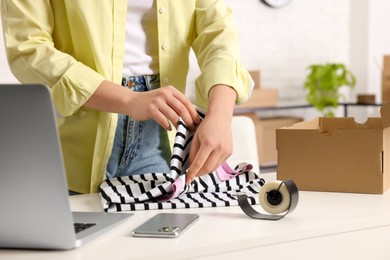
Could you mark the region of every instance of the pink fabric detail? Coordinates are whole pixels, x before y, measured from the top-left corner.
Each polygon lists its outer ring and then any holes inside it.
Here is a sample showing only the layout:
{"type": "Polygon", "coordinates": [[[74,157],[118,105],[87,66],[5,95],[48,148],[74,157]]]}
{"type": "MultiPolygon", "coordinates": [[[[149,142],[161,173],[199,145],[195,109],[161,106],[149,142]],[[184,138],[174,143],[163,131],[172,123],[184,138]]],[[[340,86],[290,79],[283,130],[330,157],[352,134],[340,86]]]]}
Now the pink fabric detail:
{"type": "MultiPolygon", "coordinates": [[[[254,167],[250,164],[244,163],[240,163],[236,168],[238,169],[236,170],[232,169],[225,160],[215,171],[216,174],[220,181],[226,181],[231,179],[235,177],[243,172],[251,170],[254,167]]],[[[177,197],[184,191],[185,187],[185,180],[184,182],[185,175],[180,175],[172,184],[172,192],[168,195],[160,200],[159,201],[161,202],[168,201],[177,197]]]]}
{"type": "Polygon", "coordinates": [[[184,187],[184,182],[182,178],[183,176],[180,176],[180,178],[179,178],[175,180],[176,181],[172,184],[173,194],[172,192],[172,197],[176,197],[183,191],[184,187]]]}
{"type": "Polygon", "coordinates": [[[241,172],[245,171],[249,171],[253,169],[253,165],[251,164],[245,163],[241,163],[236,167],[237,169],[237,171],[241,172]]]}
{"type": "Polygon", "coordinates": [[[183,182],[184,175],[183,175],[178,178],[172,183],[172,190],[173,190],[171,194],[170,194],[166,197],[161,200],[162,201],[167,201],[171,199],[175,198],[183,191],[184,187],[184,180],[183,182]]]}
{"type": "Polygon", "coordinates": [[[218,177],[221,181],[225,181],[230,179],[238,175],[239,173],[238,171],[234,171],[227,163],[225,160],[216,170],[217,175],[218,177]]]}

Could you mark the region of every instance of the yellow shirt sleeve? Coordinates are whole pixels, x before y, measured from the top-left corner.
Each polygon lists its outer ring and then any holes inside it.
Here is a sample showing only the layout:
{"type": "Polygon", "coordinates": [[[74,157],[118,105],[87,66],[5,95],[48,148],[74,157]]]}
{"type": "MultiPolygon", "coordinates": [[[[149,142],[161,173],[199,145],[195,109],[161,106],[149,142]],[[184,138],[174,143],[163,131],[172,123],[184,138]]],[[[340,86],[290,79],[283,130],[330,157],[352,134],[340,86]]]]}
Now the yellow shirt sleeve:
{"type": "MultiPolygon", "coordinates": [[[[7,57],[11,71],[21,83],[39,83],[44,84],[51,88],[56,108],[58,112],[64,116],[70,116],[81,107],[96,89],[99,84],[103,81],[104,77],[84,64],[77,61],[74,57],[69,54],[59,50],[54,44],[55,30],[55,20],[52,12],[49,11],[56,7],[51,5],[51,1],[38,0],[30,1],[15,1],[3,0],[1,4],[2,19],[4,31],[4,37],[7,57]]],[[[80,46],[83,46],[82,39],[80,39],[80,46]]],[[[70,36],[67,41],[73,41],[70,36]]],[[[65,42],[60,43],[65,45],[65,42]]]]}
{"type": "Polygon", "coordinates": [[[218,84],[222,84],[227,85],[235,89],[237,96],[236,103],[240,103],[248,99],[252,91],[254,84],[248,72],[240,63],[240,56],[237,29],[234,20],[232,10],[222,1],[218,1],[198,0],[196,7],[195,39],[192,46],[197,57],[198,63],[202,74],[196,80],[196,100],[198,105],[203,108],[207,108],[208,97],[208,93],[211,88],[218,84]]]}

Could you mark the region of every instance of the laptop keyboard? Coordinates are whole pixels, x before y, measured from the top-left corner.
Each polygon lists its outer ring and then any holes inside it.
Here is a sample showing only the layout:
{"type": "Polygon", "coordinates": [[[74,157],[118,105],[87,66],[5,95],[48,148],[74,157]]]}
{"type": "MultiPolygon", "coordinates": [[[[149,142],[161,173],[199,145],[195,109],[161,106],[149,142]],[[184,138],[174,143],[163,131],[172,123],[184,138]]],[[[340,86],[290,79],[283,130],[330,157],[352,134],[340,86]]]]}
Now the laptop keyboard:
{"type": "Polygon", "coordinates": [[[94,223],[74,223],[75,232],[78,233],[86,229],[95,225],[97,224],[94,223]]]}

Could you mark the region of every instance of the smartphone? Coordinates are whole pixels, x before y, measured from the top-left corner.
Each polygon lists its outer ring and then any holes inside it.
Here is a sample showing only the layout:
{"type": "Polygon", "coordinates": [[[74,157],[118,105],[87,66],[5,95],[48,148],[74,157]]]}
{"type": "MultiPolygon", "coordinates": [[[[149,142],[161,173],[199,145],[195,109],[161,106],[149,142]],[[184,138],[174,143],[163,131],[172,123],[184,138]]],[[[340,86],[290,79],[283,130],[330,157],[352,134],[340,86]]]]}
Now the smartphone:
{"type": "Polygon", "coordinates": [[[185,230],[199,218],[199,214],[181,213],[159,213],[154,216],[138,227],[133,230],[132,235],[136,237],[149,237],[172,238],[179,237],[185,230]]]}

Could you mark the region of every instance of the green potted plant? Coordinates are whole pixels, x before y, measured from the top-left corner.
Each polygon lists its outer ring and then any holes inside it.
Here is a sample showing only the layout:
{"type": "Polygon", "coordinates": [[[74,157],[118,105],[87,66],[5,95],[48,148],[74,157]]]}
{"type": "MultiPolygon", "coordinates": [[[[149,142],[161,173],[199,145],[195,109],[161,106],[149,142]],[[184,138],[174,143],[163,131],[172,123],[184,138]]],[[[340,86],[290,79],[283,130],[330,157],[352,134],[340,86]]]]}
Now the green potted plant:
{"type": "Polygon", "coordinates": [[[339,89],[344,86],[350,87],[354,87],[356,83],[356,79],[352,72],[343,64],[339,63],[328,63],[324,64],[316,64],[309,66],[310,72],[307,76],[303,87],[307,90],[307,94],[306,98],[309,103],[323,114],[323,116],[327,116],[334,117],[334,109],[338,107],[340,95],[339,89]]]}

